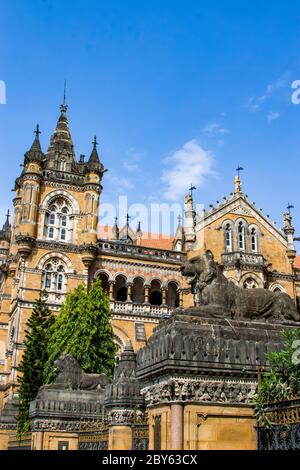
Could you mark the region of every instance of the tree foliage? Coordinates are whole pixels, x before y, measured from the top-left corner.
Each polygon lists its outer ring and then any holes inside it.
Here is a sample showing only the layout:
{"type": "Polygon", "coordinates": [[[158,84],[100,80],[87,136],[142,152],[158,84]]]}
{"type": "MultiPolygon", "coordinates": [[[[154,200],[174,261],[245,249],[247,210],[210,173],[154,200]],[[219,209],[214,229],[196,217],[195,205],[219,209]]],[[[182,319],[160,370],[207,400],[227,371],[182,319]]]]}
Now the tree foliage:
{"type": "Polygon", "coordinates": [[[45,371],[45,379],[46,383],[52,382],[55,377],[55,371],[52,364],[64,353],[72,355],[78,362],[82,370],[88,373],[105,373],[111,378],[115,364],[115,346],[110,318],[109,297],[103,289],[100,280],[96,280],[88,293],[84,285],[80,285],[72,292],[68,294],[66,300],[54,322],[50,329],[50,339],[48,345],[48,350],[49,356],[45,371]]]}
{"type": "Polygon", "coordinates": [[[20,436],[25,432],[29,431],[30,426],[29,417],[29,406],[31,401],[35,399],[39,388],[43,383],[45,365],[48,359],[47,343],[49,338],[49,330],[54,321],[54,317],[51,312],[45,301],[44,293],[41,293],[40,297],[36,302],[27,324],[24,353],[18,369],[22,374],[18,377],[19,389],[19,403],[17,427],[17,434],[20,436]]]}
{"type": "Polygon", "coordinates": [[[300,328],[286,330],[282,333],[284,342],[284,346],[282,350],[269,353],[267,357],[270,364],[270,370],[262,374],[261,380],[259,385],[257,394],[254,398],[255,407],[258,423],[263,426],[270,425],[266,413],[266,408],[268,404],[275,402],[289,400],[300,397],[300,364],[298,363],[300,358],[300,352],[297,353],[297,346],[299,352],[300,340],[300,328]]]}

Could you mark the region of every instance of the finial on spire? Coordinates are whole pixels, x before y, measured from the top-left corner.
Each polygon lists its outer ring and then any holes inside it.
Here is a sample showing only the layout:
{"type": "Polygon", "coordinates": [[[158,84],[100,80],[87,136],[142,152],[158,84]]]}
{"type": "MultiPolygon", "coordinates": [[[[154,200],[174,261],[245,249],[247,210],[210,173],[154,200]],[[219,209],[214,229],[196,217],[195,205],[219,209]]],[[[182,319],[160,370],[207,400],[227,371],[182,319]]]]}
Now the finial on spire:
{"type": "Polygon", "coordinates": [[[190,188],[189,189],[191,197],[193,198],[193,190],[194,192],[197,188],[193,185],[191,184],[190,188]]]}
{"type": "Polygon", "coordinates": [[[180,214],[179,213],[177,217],[178,221],[178,225],[182,224],[181,223],[182,218],[180,214]]]}
{"type": "Polygon", "coordinates": [[[63,102],[60,107],[62,113],[66,113],[67,109],[68,109],[68,105],[66,103],[66,79],[64,82],[64,89],[63,102]]]}
{"type": "Polygon", "coordinates": [[[64,91],[63,104],[65,107],[66,103],[66,79],[64,82],[64,91]]]}
{"type": "Polygon", "coordinates": [[[34,132],[37,138],[38,138],[39,134],[41,134],[40,128],[39,127],[39,123],[38,125],[37,123],[36,128],[34,132]]]}
{"type": "Polygon", "coordinates": [[[287,209],[289,214],[290,217],[291,215],[291,209],[294,209],[294,206],[292,204],[288,203],[287,209]]]}
{"type": "Polygon", "coordinates": [[[236,169],[236,170],[238,174],[238,178],[240,178],[240,172],[245,170],[244,169],[244,168],[239,165],[236,169]]]}
{"type": "Polygon", "coordinates": [[[97,138],[95,135],[93,141],[94,148],[96,148],[98,144],[97,139],[97,138]]]}
{"type": "Polygon", "coordinates": [[[236,169],[237,173],[238,173],[236,177],[235,175],[234,183],[235,189],[235,194],[237,193],[241,193],[242,191],[242,187],[240,177],[240,172],[244,170],[244,168],[239,165],[236,169]]]}

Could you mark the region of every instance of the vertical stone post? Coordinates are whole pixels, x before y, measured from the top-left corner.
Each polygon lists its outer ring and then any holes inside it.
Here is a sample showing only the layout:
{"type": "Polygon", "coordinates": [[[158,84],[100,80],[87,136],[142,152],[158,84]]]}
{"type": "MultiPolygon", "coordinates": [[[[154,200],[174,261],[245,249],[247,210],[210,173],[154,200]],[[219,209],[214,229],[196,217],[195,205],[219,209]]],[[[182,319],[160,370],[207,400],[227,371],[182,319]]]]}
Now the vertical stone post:
{"type": "Polygon", "coordinates": [[[179,307],[182,308],[183,306],[183,293],[180,289],[179,294],[179,307]]]}
{"type": "Polygon", "coordinates": [[[175,404],[171,404],[171,450],[182,450],[183,448],[183,414],[184,408],[182,404],[173,403],[175,404]]]}
{"type": "Polygon", "coordinates": [[[165,288],[162,288],[162,306],[166,306],[167,304],[167,288],[163,287],[165,288]]]}
{"type": "Polygon", "coordinates": [[[149,286],[145,286],[144,288],[144,292],[145,302],[147,304],[149,303],[150,289],[150,287],[149,286]]]}
{"type": "Polygon", "coordinates": [[[127,284],[127,302],[132,302],[132,284],[127,284]]]}
{"type": "Polygon", "coordinates": [[[113,298],[113,291],[114,285],[114,281],[109,281],[109,300],[111,301],[115,300],[113,298]]]}

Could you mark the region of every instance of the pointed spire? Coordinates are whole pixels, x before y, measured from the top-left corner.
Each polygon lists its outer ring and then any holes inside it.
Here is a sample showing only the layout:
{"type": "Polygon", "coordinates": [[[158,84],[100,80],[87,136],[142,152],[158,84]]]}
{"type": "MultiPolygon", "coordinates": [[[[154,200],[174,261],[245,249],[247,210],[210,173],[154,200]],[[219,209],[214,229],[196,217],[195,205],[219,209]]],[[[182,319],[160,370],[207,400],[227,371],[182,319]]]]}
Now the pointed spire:
{"type": "Polygon", "coordinates": [[[181,220],[182,219],[180,214],[178,214],[178,223],[176,231],[175,238],[176,240],[180,239],[178,240],[182,239],[183,235],[183,229],[182,225],[181,220]]]}
{"type": "Polygon", "coordinates": [[[11,233],[10,215],[10,211],[8,209],[6,216],[6,220],[0,232],[0,240],[4,240],[9,241],[11,233]]]}
{"type": "Polygon", "coordinates": [[[114,225],[112,229],[113,238],[116,240],[120,239],[119,238],[119,232],[118,221],[118,217],[115,217],[115,220],[114,225]]]}
{"type": "Polygon", "coordinates": [[[90,170],[100,173],[102,173],[105,171],[103,166],[100,160],[97,149],[98,141],[97,143],[97,138],[95,135],[93,142],[93,148],[87,165],[90,170]]]}
{"type": "Polygon", "coordinates": [[[31,147],[30,150],[25,153],[25,163],[29,162],[30,161],[41,162],[44,157],[44,155],[42,151],[39,138],[39,134],[41,133],[39,129],[39,125],[38,123],[34,132],[35,134],[35,138],[31,147]]]}
{"type": "Polygon", "coordinates": [[[55,157],[59,153],[63,151],[72,156],[75,161],[75,156],[73,144],[66,113],[68,108],[66,101],[65,92],[63,102],[60,107],[61,114],[59,118],[55,129],[50,141],[50,144],[47,151],[47,158],[55,157]]]}

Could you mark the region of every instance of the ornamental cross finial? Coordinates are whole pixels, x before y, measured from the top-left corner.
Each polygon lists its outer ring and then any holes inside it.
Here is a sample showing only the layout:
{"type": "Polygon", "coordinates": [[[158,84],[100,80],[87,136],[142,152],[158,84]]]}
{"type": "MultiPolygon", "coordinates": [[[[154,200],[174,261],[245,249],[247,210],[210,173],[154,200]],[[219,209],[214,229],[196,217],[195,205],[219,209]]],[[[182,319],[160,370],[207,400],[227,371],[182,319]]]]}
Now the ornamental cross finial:
{"type": "Polygon", "coordinates": [[[244,170],[244,168],[239,165],[236,169],[236,170],[238,174],[239,179],[240,177],[240,172],[244,170]]]}
{"type": "Polygon", "coordinates": [[[38,125],[37,123],[36,128],[34,132],[36,135],[37,138],[41,132],[39,129],[39,123],[38,125]]]}
{"type": "Polygon", "coordinates": [[[193,198],[193,190],[194,192],[197,188],[193,185],[191,184],[190,188],[189,189],[191,197],[193,198]]]}
{"type": "Polygon", "coordinates": [[[288,203],[287,209],[290,216],[291,216],[291,209],[294,209],[294,206],[292,204],[288,203]]]}

